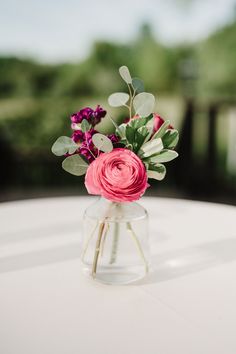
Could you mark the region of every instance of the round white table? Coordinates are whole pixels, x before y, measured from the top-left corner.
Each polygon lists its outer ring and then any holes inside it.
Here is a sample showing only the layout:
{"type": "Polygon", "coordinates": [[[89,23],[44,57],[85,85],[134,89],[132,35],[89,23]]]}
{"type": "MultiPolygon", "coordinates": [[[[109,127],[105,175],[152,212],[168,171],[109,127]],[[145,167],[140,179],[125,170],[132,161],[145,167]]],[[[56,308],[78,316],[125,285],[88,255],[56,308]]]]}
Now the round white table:
{"type": "Polygon", "coordinates": [[[121,286],[105,286],[83,276],[78,255],[80,250],[82,214],[85,208],[92,202],[92,198],[78,197],[43,199],[4,203],[0,205],[0,354],[181,354],[236,354],[236,208],[230,206],[173,199],[155,198],[143,198],[140,202],[148,209],[150,216],[150,230],[153,264],[153,270],[149,277],[135,285],[121,286]]]}

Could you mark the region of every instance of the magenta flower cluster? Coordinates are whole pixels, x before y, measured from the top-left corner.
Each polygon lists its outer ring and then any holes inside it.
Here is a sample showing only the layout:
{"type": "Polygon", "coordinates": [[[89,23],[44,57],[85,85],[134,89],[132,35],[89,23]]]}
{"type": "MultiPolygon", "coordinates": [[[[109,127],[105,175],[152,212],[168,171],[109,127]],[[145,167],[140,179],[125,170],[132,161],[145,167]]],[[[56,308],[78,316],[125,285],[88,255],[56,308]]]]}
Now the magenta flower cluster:
{"type": "MultiPolygon", "coordinates": [[[[77,144],[78,142],[78,148],[77,152],[82,155],[91,163],[98,155],[98,151],[96,147],[94,145],[92,141],[92,137],[95,133],[99,133],[94,129],[92,129],[87,132],[84,133],[80,130],[73,131],[72,138],[77,144]]],[[[107,136],[111,141],[114,144],[119,142],[119,138],[115,134],[111,134],[107,136]]]]}
{"type": "Polygon", "coordinates": [[[81,110],[71,115],[71,120],[72,124],[75,123],[81,123],[85,118],[93,127],[99,123],[100,123],[101,119],[106,116],[106,111],[99,105],[98,105],[95,110],[94,110],[89,107],[84,108],[81,110]]]}
{"type": "MultiPolygon", "coordinates": [[[[73,131],[72,138],[74,142],[78,144],[78,149],[76,153],[83,155],[90,163],[98,156],[98,150],[94,145],[92,141],[92,137],[95,133],[99,133],[93,127],[100,122],[102,118],[106,115],[106,111],[98,105],[95,110],[88,107],[84,108],[76,113],[72,114],[71,118],[72,124],[72,130],[73,128],[77,129],[73,131]],[[91,128],[88,132],[84,132],[76,127],[76,124],[80,124],[85,119],[91,124],[91,128]]],[[[115,134],[111,134],[107,136],[113,144],[119,143],[119,138],[115,134]]]]}
{"type": "Polygon", "coordinates": [[[83,133],[82,132],[83,136],[80,139],[80,141],[76,141],[81,143],[78,151],[79,153],[80,154],[84,156],[90,163],[97,157],[98,153],[98,151],[94,145],[92,141],[92,137],[97,131],[93,129],[90,130],[90,131],[83,133]]]}

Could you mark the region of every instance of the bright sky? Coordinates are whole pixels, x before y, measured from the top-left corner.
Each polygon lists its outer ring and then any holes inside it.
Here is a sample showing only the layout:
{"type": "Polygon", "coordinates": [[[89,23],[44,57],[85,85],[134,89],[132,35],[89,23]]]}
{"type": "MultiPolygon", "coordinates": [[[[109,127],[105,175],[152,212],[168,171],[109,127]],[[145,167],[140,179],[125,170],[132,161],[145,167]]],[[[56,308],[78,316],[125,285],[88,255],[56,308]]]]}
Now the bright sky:
{"type": "Polygon", "coordinates": [[[228,22],[235,14],[236,0],[197,0],[193,1],[179,0],[69,0],[0,0],[0,54],[28,56],[50,62],[57,62],[84,58],[88,54],[94,40],[99,39],[124,42],[134,39],[141,23],[149,22],[153,28],[154,35],[167,45],[184,41],[190,41],[205,37],[212,31],[228,22]]]}

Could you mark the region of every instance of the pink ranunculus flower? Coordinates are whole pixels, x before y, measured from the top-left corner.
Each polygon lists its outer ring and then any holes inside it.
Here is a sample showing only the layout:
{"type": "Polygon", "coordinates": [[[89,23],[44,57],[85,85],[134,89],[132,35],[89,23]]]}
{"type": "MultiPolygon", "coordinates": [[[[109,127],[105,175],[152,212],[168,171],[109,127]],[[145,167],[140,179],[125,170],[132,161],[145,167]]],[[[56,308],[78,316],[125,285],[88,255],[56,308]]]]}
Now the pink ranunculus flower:
{"type": "Polygon", "coordinates": [[[101,196],[111,201],[118,202],[131,202],[137,200],[142,196],[149,185],[148,186],[147,179],[148,179],[145,167],[141,160],[136,154],[129,150],[124,148],[115,148],[109,153],[103,153],[90,164],[87,170],[85,178],[85,183],[88,193],[101,196]]]}

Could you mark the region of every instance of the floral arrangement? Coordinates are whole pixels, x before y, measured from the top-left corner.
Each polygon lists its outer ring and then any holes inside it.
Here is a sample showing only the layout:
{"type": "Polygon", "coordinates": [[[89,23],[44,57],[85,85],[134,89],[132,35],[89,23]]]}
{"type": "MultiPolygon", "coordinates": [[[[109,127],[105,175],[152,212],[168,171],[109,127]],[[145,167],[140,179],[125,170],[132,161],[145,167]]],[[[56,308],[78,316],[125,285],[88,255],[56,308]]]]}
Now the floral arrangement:
{"type": "Polygon", "coordinates": [[[119,68],[120,75],[128,87],[128,93],[120,92],[111,94],[108,99],[109,105],[113,107],[125,106],[130,114],[121,125],[117,125],[112,117],[108,115],[115,127],[115,134],[103,135],[97,131],[96,127],[108,113],[99,105],[94,110],[87,107],[71,115],[71,127],[73,131],[72,137],[60,136],[52,146],[52,151],[55,155],[66,157],[62,163],[62,168],[66,171],[77,176],[85,175],[85,185],[89,194],[99,195],[113,202],[131,202],[139,199],[149,186],[148,179],[152,178],[160,181],[165,177],[166,171],[165,163],[174,159],[179,155],[174,150],[179,138],[178,131],[171,126],[168,120],[164,121],[158,114],[154,113],[155,97],[150,93],[144,92],[144,86],[142,80],[131,77],[129,70],[125,65],[119,68]]]}
{"type": "MultiPolygon", "coordinates": [[[[82,256],[82,261],[86,269],[91,266],[91,273],[93,277],[97,276],[97,269],[99,257],[105,266],[105,276],[109,278],[110,273],[112,278],[115,273],[114,269],[109,273],[110,268],[115,267],[116,261],[122,258],[117,257],[118,241],[123,242],[128,238],[118,236],[125,233],[132,238],[144,267],[145,275],[149,268],[140,240],[140,234],[142,227],[135,228],[135,220],[126,220],[124,202],[132,202],[138,200],[145,192],[149,186],[148,180],[152,178],[160,181],[165,177],[166,171],[165,163],[174,159],[179,155],[174,150],[179,138],[178,131],[170,125],[170,121],[162,119],[158,114],[154,113],[155,97],[150,93],[144,92],[144,86],[142,80],[131,77],[129,70],[125,65],[119,68],[120,75],[127,85],[129,93],[119,92],[111,94],[108,99],[110,107],[124,107],[128,108],[129,116],[125,118],[122,124],[118,125],[112,117],[99,105],[94,109],[87,107],[71,115],[71,127],[73,131],[72,137],[60,136],[52,146],[52,152],[58,156],[65,156],[62,166],[64,170],[76,176],[85,175],[85,185],[89,194],[102,196],[109,201],[107,210],[100,216],[96,216],[95,225],[90,219],[88,223],[89,227],[85,235],[85,241],[82,256]],[[114,125],[115,134],[103,135],[97,130],[97,126],[106,115],[114,125]],[[106,263],[104,255],[105,240],[109,244],[108,240],[112,241],[110,262],[106,263]],[[111,212],[117,215],[115,223],[109,221],[111,212]],[[97,238],[94,244],[93,238],[97,233],[97,238]],[[88,257],[93,254],[92,260],[88,257]],[[122,224],[127,225],[123,228],[122,224]]],[[[119,270],[124,268],[124,264],[117,267],[118,279],[120,278],[119,270]]]]}

